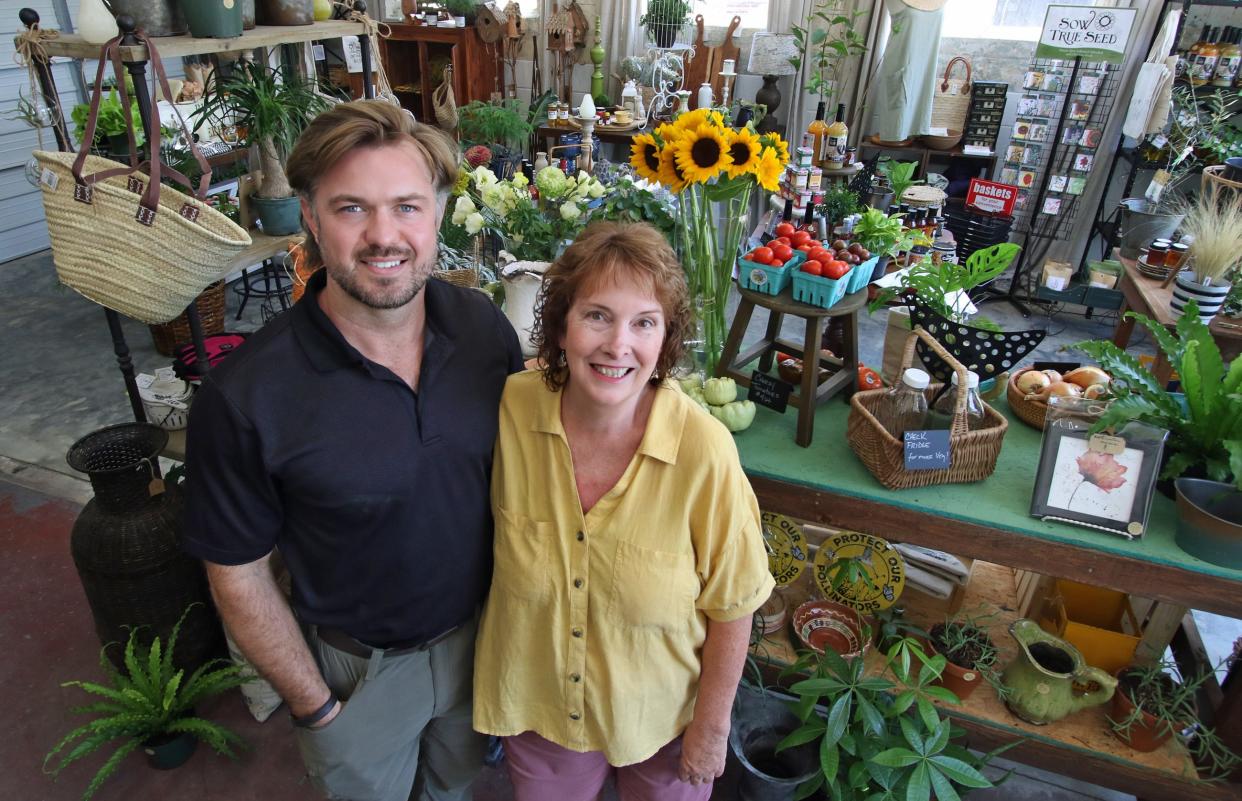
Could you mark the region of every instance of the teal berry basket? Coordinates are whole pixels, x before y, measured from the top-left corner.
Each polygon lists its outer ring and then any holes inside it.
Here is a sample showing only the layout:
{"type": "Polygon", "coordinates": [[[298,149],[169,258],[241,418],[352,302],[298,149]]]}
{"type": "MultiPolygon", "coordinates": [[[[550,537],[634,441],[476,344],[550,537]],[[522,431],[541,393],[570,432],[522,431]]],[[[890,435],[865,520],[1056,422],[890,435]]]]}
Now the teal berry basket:
{"type": "Polygon", "coordinates": [[[878,255],[872,257],[858,265],[854,266],[848,275],[849,281],[847,293],[851,294],[863,290],[870,282],[875,267],[879,259],[878,255]]]}
{"type": "Polygon", "coordinates": [[[847,294],[852,272],[838,279],[831,279],[806,273],[800,270],[795,270],[792,276],[792,297],[796,301],[826,309],[832,307],[847,294]]]}
{"type": "Polygon", "coordinates": [[[738,283],[742,288],[773,296],[779,295],[789,284],[791,275],[807,257],[804,251],[794,251],[789,261],[780,266],[773,266],[756,263],[741,257],[738,261],[738,283]]]}

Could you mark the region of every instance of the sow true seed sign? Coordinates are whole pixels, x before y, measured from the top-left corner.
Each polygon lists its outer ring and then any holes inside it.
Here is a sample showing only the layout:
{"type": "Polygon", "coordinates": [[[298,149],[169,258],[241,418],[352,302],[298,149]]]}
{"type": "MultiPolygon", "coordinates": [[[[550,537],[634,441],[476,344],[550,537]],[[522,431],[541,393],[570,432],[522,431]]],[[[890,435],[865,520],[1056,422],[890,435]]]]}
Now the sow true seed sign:
{"type": "Polygon", "coordinates": [[[1078,6],[1052,5],[1048,8],[1035,58],[1060,59],[1080,58],[1086,62],[1105,62],[1118,64],[1122,62],[1136,13],[1136,9],[1101,8],[1078,6]]]}

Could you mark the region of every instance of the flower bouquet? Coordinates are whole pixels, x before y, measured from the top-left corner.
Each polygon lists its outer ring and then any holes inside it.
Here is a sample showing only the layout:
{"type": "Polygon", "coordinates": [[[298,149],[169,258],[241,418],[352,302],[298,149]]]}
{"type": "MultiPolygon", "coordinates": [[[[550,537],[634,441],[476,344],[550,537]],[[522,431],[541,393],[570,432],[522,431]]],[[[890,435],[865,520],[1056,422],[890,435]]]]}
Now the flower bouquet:
{"type": "Polygon", "coordinates": [[[751,123],[739,128],[728,127],[719,111],[701,109],[680,115],[673,122],[660,125],[654,132],[633,137],[630,163],[642,178],[660,182],[678,196],[678,250],[686,273],[704,343],[704,367],[707,375],[714,375],[726,334],[724,314],[732,274],[747,225],[751,191],[757,185],[768,191],[776,191],[789,158],[788,146],[778,134],[758,134],[751,123]]]}

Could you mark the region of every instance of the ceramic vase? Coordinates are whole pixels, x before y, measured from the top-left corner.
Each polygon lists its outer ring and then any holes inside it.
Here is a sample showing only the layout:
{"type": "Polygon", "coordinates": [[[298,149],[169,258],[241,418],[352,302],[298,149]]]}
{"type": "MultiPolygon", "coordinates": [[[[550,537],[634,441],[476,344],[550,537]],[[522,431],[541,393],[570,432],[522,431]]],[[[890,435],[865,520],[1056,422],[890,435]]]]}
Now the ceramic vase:
{"type": "Polygon", "coordinates": [[[1116,678],[1097,668],[1088,666],[1079,652],[1066,641],[1046,632],[1036,622],[1023,618],[1011,624],[1009,631],[1019,646],[1018,654],[1002,673],[1002,684],[1012,691],[1006,702],[1011,712],[1023,720],[1038,725],[1046,725],[1085,708],[1105,703],[1111,699],[1117,684],[1116,678]],[[1085,692],[1078,691],[1077,687],[1095,687],[1085,692]]]}
{"type": "Polygon", "coordinates": [[[1204,324],[1208,324],[1219,311],[1228,295],[1231,287],[1228,281],[1223,280],[1219,283],[1210,283],[1206,284],[1199,282],[1192,271],[1187,270],[1179,273],[1176,277],[1170,301],[1170,309],[1175,318],[1181,318],[1188,301],[1193,299],[1198,304],[1199,318],[1204,324]]]}
{"type": "Polygon", "coordinates": [[[102,44],[117,36],[119,32],[115,19],[101,0],[80,0],[76,21],[77,32],[86,42],[94,44],[102,44]]]}
{"type": "Polygon", "coordinates": [[[514,261],[501,269],[500,278],[505,290],[504,312],[516,331],[525,357],[529,358],[536,355],[536,349],[531,340],[531,334],[535,319],[535,309],[542,283],[543,275],[550,266],[550,262],[522,261],[514,261]]]}

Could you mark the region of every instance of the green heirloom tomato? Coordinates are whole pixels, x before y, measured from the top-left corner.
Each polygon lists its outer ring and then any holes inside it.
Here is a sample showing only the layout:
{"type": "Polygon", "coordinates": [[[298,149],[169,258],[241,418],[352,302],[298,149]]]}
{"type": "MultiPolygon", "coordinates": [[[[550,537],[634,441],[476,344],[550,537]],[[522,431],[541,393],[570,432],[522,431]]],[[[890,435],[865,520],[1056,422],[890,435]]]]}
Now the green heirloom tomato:
{"type": "Polygon", "coordinates": [[[728,404],[736,400],[737,390],[734,380],[727,377],[711,378],[706,381],[704,387],[704,395],[708,403],[716,406],[728,404]]]}
{"type": "Polygon", "coordinates": [[[709,410],[711,414],[723,423],[729,431],[735,433],[745,430],[752,424],[755,414],[756,408],[754,403],[748,400],[740,400],[721,405],[712,405],[709,410]]]}

